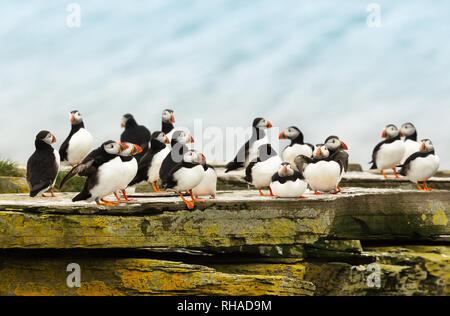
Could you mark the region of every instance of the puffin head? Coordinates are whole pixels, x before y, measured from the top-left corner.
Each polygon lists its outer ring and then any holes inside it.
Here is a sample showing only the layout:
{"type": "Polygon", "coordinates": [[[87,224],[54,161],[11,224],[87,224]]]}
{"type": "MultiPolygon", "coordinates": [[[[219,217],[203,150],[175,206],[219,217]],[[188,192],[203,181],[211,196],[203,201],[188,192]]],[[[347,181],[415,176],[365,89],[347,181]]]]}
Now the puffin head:
{"type": "Polygon", "coordinates": [[[394,138],[398,136],[401,132],[395,125],[391,124],[385,127],[382,134],[382,138],[388,138],[386,139],[393,138],[394,138]]]}
{"type": "Polygon", "coordinates": [[[335,136],[331,136],[326,139],[325,144],[328,149],[328,150],[335,151],[340,149],[343,150],[348,150],[348,147],[339,137],[335,136]]]}
{"type": "Polygon", "coordinates": [[[279,138],[280,139],[288,139],[293,140],[299,137],[300,135],[303,136],[302,132],[297,127],[293,126],[292,126],[285,129],[280,133],[279,138]]]}
{"type": "Polygon", "coordinates": [[[194,138],[189,134],[183,131],[177,131],[173,134],[172,138],[172,142],[175,143],[185,144],[194,143],[194,138]]]}
{"type": "Polygon", "coordinates": [[[39,142],[43,142],[49,145],[51,145],[56,142],[56,138],[51,132],[47,131],[40,131],[36,136],[36,141],[39,142]]]}
{"type": "Polygon", "coordinates": [[[273,127],[273,125],[267,120],[263,118],[256,118],[253,123],[253,128],[262,129],[269,129],[273,127]]]}
{"type": "Polygon", "coordinates": [[[294,173],[294,171],[291,166],[290,163],[286,162],[283,162],[280,166],[278,171],[278,175],[281,177],[285,177],[292,176],[294,173]]]}
{"type": "Polygon", "coordinates": [[[102,144],[102,146],[105,152],[112,155],[118,155],[122,152],[128,149],[128,145],[127,145],[124,143],[118,143],[114,141],[110,140],[102,144]]]}
{"type": "Polygon", "coordinates": [[[129,114],[125,114],[122,118],[121,125],[122,128],[124,128],[128,126],[128,122],[134,121],[134,119],[133,115],[129,114]]]}
{"type": "Polygon", "coordinates": [[[415,134],[416,133],[416,129],[414,125],[411,123],[406,123],[401,126],[400,131],[403,137],[404,136],[411,136],[415,134]]]}
{"type": "Polygon", "coordinates": [[[189,163],[198,164],[200,165],[205,163],[205,157],[200,153],[194,150],[190,150],[186,152],[183,157],[183,161],[189,163]]]}
{"type": "Polygon", "coordinates": [[[330,153],[328,147],[324,144],[319,144],[315,146],[315,150],[312,157],[320,160],[328,158],[330,155],[330,153]]]}
{"type": "Polygon", "coordinates": [[[70,121],[72,125],[75,125],[80,123],[83,122],[83,118],[79,111],[75,110],[70,112],[70,121]]]}
{"type": "Polygon", "coordinates": [[[123,150],[119,153],[120,155],[125,157],[130,156],[134,156],[139,154],[142,153],[143,149],[139,146],[135,144],[129,143],[119,143],[119,144],[123,150]]]}
{"type": "Polygon", "coordinates": [[[170,142],[169,138],[168,138],[164,132],[159,131],[152,133],[152,140],[158,141],[159,142],[163,144],[169,144],[170,142]]]}
{"type": "Polygon", "coordinates": [[[169,109],[167,109],[163,111],[162,116],[162,121],[166,123],[175,123],[175,120],[174,111],[169,109]]]}

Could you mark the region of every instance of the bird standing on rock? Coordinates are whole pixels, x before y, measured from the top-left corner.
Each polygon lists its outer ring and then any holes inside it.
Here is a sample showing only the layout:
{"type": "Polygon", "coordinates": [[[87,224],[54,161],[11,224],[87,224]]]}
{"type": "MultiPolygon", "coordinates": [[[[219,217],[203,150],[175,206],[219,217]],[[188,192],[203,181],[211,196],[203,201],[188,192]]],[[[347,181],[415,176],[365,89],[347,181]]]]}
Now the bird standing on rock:
{"type": "Polygon", "coordinates": [[[55,136],[48,131],[40,131],[35,138],[35,151],[29,159],[27,163],[27,174],[26,176],[30,191],[30,197],[35,197],[40,194],[44,197],[49,197],[42,193],[50,189],[51,197],[56,197],[54,191],[54,187],[60,166],[60,158],[59,154],[51,145],[56,142],[55,136]]]}
{"type": "Polygon", "coordinates": [[[71,129],[69,135],[63,143],[60,149],[59,153],[61,158],[61,162],[66,162],[73,167],[78,164],[82,162],[92,149],[93,145],[93,136],[89,133],[85,127],[82,115],[77,111],[73,111],[70,113],[71,129]]]}
{"type": "Polygon", "coordinates": [[[175,164],[167,176],[162,182],[161,187],[164,189],[173,189],[182,199],[186,204],[189,209],[193,209],[196,201],[200,202],[204,202],[204,201],[194,197],[192,190],[193,189],[200,184],[203,179],[205,171],[203,167],[204,159],[203,155],[193,150],[191,150],[184,154],[181,162],[175,164]],[[189,201],[183,196],[182,192],[188,192],[193,200],[189,201]]]}
{"type": "Polygon", "coordinates": [[[169,144],[169,139],[164,132],[154,132],[152,135],[151,145],[149,150],[144,156],[139,163],[138,167],[138,171],[136,176],[130,184],[130,186],[146,181],[150,184],[152,188],[156,193],[160,193],[158,185],[158,181],[160,178],[160,171],[163,160],[165,159],[170,152],[170,150],[167,145],[169,144]]]}
{"type": "Polygon", "coordinates": [[[386,138],[386,140],[377,144],[373,151],[371,164],[373,164],[371,169],[376,169],[380,171],[383,176],[387,179],[389,178],[383,170],[389,169],[393,169],[396,178],[400,178],[395,168],[400,164],[405,152],[405,147],[404,143],[401,139],[402,133],[395,125],[389,124],[391,125],[386,126],[382,134],[382,138],[386,138]]]}
{"type": "Polygon", "coordinates": [[[254,160],[247,166],[245,180],[255,186],[258,190],[261,196],[274,196],[274,195],[270,186],[273,174],[277,172],[282,162],[281,159],[274,149],[272,148],[270,144],[266,144],[259,147],[258,152],[257,158],[254,160]],[[270,195],[265,195],[261,189],[265,187],[269,187],[270,195]]]}
{"type": "Polygon", "coordinates": [[[428,139],[424,139],[421,143],[420,151],[415,153],[411,155],[401,167],[400,174],[406,176],[411,182],[416,183],[419,190],[424,191],[429,191],[434,190],[429,188],[426,182],[428,180],[435,175],[438,170],[440,165],[440,161],[439,157],[435,154],[435,150],[432,141],[428,139]],[[419,182],[423,182],[423,188],[421,188],[419,182]]]}
{"type": "Polygon", "coordinates": [[[422,143],[417,141],[417,131],[415,126],[411,123],[404,123],[400,129],[401,133],[405,136],[404,142],[405,148],[405,152],[401,161],[401,164],[404,164],[409,157],[413,154],[417,152],[421,151],[421,147],[422,143]]]}
{"type": "Polygon", "coordinates": [[[139,162],[141,159],[147,152],[149,148],[149,144],[151,139],[151,134],[149,130],[144,126],[138,125],[138,124],[132,114],[127,114],[122,117],[121,127],[125,129],[121,135],[120,140],[122,142],[135,144],[141,147],[143,151],[138,156],[137,154],[136,158],[139,162]]]}
{"type": "Polygon", "coordinates": [[[214,200],[216,198],[217,182],[218,177],[214,167],[208,164],[204,156],[203,155],[204,159],[202,165],[204,169],[204,176],[201,183],[192,190],[195,197],[204,196],[210,196],[210,199],[214,200]]]}
{"type": "Polygon", "coordinates": [[[272,124],[264,118],[256,118],[253,123],[252,127],[253,129],[251,139],[242,146],[237,155],[231,162],[227,164],[225,173],[229,173],[228,172],[242,168],[246,168],[250,162],[257,158],[258,153],[258,149],[260,146],[269,143],[264,129],[268,129],[272,128],[272,124]]]}

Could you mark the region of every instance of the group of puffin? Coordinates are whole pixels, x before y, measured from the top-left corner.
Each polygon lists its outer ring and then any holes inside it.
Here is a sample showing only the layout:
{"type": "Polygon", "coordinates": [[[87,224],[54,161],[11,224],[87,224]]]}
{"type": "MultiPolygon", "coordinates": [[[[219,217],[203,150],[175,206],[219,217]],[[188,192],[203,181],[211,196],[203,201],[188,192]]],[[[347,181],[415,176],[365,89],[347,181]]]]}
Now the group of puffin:
{"type": "Polygon", "coordinates": [[[226,172],[244,168],[246,175],[244,179],[256,187],[262,196],[272,196],[278,198],[302,198],[308,186],[318,195],[327,192],[334,194],[341,192],[339,184],[348,166],[348,147],[338,136],[329,136],[323,144],[314,145],[304,142],[304,137],[300,129],[294,126],[287,128],[280,133],[279,138],[290,140],[290,144],[285,148],[280,156],[269,143],[265,130],[272,128],[272,124],[264,118],[256,118],[253,123],[253,132],[251,138],[242,146],[237,155],[226,167],[226,172]],[[261,189],[268,187],[270,194],[264,194],[261,189]]]}
{"type": "Polygon", "coordinates": [[[30,189],[30,196],[55,197],[54,188],[61,162],[73,167],[61,182],[61,189],[73,176],[78,175],[86,178],[83,190],[73,198],[73,202],[82,201],[94,201],[99,205],[116,205],[122,202],[131,202],[126,193],[128,187],[145,181],[151,185],[155,192],[162,193],[158,184],[160,180],[162,189],[171,189],[180,195],[190,209],[194,207],[194,201],[203,201],[198,196],[209,196],[214,200],[216,193],[217,175],[214,168],[206,163],[205,155],[186,147],[195,141],[191,135],[174,127],[175,119],[173,110],[164,110],[162,116],[162,131],[151,133],[145,126],[139,125],[131,114],[124,115],[120,126],[124,129],[119,142],[111,140],[105,142],[92,152],[93,140],[92,136],[84,126],[83,118],[78,110],[70,112],[71,131],[58,152],[51,145],[56,142],[56,137],[48,131],[40,131],[36,137],[35,142],[36,150],[29,159],[27,165],[27,179],[30,189]],[[117,202],[104,199],[111,194],[115,195],[117,202]],[[187,191],[192,200],[187,200],[184,195],[187,191]],[[51,196],[43,194],[50,189],[51,196]],[[118,195],[118,191],[122,192],[123,198],[118,195]]]}
{"type": "MultiPolygon", "coordinates": [[[[207,163],[204,155],[188,147],[195,140],[190,134],[174,127],[175,120],[174,111],[167,109],[162,112],[162,130],[152,133],[144,126],[139,125],[131,114],[124,115],[120,126],[124,129],[119,142],[109,140],[93,151],[93,137],[85,127],[82,116],[78,110],[70,112],[71,131],[58,152],[52,146],[56,141],[56,137],[48,131],[42,131],[37,134],[35,141],[36,150],[29,159],[27,165],[27,179],[30,189],[30,196],[55,197],[54,188],[61,163],[72,166],[71,170],[62,181],[60,187],[64,186],[73,176],[78,175],[87,178],[82,192],[73,198],[73,202],[80,201],[94,201],[100,205],[116,205],[122,202],[132,201],[127,197],[126,188],[147,181],[156,193],[164,193],[169,189],[179,194],[189,209],[194,208],[194,203],[204,201],[199,198],[206,195],[215,200],[217,181],[217,174],[214,168],[207,163]],[[113,193],[118,202],[104,199],[113,193]],[[51,196],[44,194],[50,189],[51,196]],[[118,192],[122,192],[123,197],[118,196],[118,192]]],[[[338,136],[329,136],[324,143],[314,145],[304,142],[304,135],[295,125],[284,129],[279,136],[279,140],[289,140],[290,144],[279,155],[269,143],[266,130],[272,128],[272,124],[264,118],[256,118],[252,124],[253,131],[251,137],[241,148],[234,159],[226,165],[226,172],[245,168],[245,180],[257,188],[261,196],[270,196],[278,198],[303,198],[308,187],[317,195],[324,193],[336,194],[341,192],[340,183],[348,167],[348,147],[338,136]],[[271,194],[263,194],[262,188],[268,188],[271,194]]],[[[439,167],[439,159],[435,154],[431,140],[425,139],[418,143],[415,126],[408,122],[399,129],[394,125],[387,125],[382,135],[385,140],[377,145],[373,152],[372,169],[378,169],[387,178],[384,170],[393,169],[396,177],[403,175],[417,184],[419,190],[431,190],[425,182],[436,173],[439,167]],[[423,189],[419,183],[423,181],[423,189]],[[399,174],[396,168],[400,168],[399,174]]]]}
{"type": "Polygon", "coordinates": [[[405,176],[412,182],[416,184],[419,190],[424,191],[431,191],[426,182],[438,171],[440,164],[440,160],[435,151],[432,141],[429,139],[424,139],[418,143],[418,137],[416,127],[411,123],[404,123],[399,130],[396,125],[392,124],[386,126],[382,133],[382,138],[386,139],[375,146],[372,156],[372,165],[371,169],[380,171],[385,178],[390,178],[384,171],[392,168],[394,172],[395,178],[399,179],[400,175],[405,176]],[[396,171],[399,167],[399,172],[396,171]],[[423,187],[419,184],[422,183],[423,187]]]}

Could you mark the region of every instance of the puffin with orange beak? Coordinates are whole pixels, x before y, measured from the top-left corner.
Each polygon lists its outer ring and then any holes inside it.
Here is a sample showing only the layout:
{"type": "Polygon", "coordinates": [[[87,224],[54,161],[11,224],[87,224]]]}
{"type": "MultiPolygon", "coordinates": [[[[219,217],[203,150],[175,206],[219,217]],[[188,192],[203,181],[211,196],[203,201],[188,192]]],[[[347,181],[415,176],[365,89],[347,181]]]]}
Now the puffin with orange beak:
{"type": "Polygon", "coordinates": [[[126,190],[129,185],[136,176],[138,169],[138,163],[135,156],[140,154],[142,152],[142,148],[137,145],[129,143],[120,143],[124,148],[128,148],[118,153],[122,161],[122,166],[120,172],[122,173],[121,180],[117,185],[117,188],[114,193],[115,197],[120,202],[131,202],[127,195],[126,190]],[[117,193],[117,189],[118,190],[122,191],[123,199],[120,198],[117,193]]]}
{"type": "Polygon", "coordinates": [[[162,116],[162,129],[161,131],[166,134],[170,141],[172,138],[173,134],[175,131],[174,123],[176,122],[174,114],[174,110],[167,109],[163,111],[162,116]]]}
{"type": "Polygon", "coordinates": [[[214,167],[208,164],[207,163],[206,159],[203,154],[204,159],[202,165],[204,169],[204,176],[201,183],[195,187],[192,191],[195,197],[197,198],[201,196],[210,196],[210,199],[213,200],[216,198],[217,185],[217,181],[218,177],[214,167]]]}
{"type": "Polygon", "coordinates": [[[103,143],[100,147],[93,151],[78,165],[71,170],[63,180],[61,184],[61,189],[66,182],[76,175],[87,177],[83,190],[71,200],[74,202],[87,200],[88,201],[94,201],[99,205],[106,205],[110,206],[117,205],[118,203],[105,200],[105,197],[115,192],[117,185],[122,179],[122,171],[123,163],[120,157],[120,153],[128,149],[128,145],[110,140],[103,143]]]}
{"type": "Polygon", "coordinates": [[[388,169],[393,169],[396,178],[400,178],[397,172],[396,168],[401,162],[403,158],[405,151],[405,145],[401,138],[403,136],[403,132],[398,129],[395,125],[390,124],[384,128],[382,133],[382,137],[387,139],[377,144],[373,151],[371,164],[373,164],[371,169],[375,170],[379,170],[386,179],[389,178],[384,171],[388,169]]]}
{"type": "Polygon", "coordinates": [[[171,189],[178,193],[189,209],[193,209],[196,201],[200,202],[204,202],[204,201],[194,197],[192,190],[202,182],[204,175],[204,171],[203,164],[205,163],[205,159],[203,155],[193,150],[190,150],[184,154],[181,162],[176,163],[165,179],[162,180],[161,188],[166,189],[171,189]],[[188,192],[191,197],[190,201],[185,198],[182,192],[188,192]]]}
{"type": "Polygon", "coordinates": [[[415,153],[411,155],[401,167],[399,174],[406,176],[411,182],[415,183],[420,191],[432,191],[433,189],[429,188],[426,182],[432,177],[434,176],[439,169],[440,165],[440,158],[436,155],[434,145],[430,139],[426,139],[421,141],[420,151],[415,153]],[[423,184],[423,189],[420,185],[421,181],[423,184]]]}
{"type": "Polygon", "coordinates": [[[51,197],[55,197],[54,187],[60,166],[60,155],[52,146],[56,141],[56,137],[48,131],[40,131],[35,138],[35,151],[29,159],[27,163],[27,174],[26,176],[30,191],[30,197],[35,197],[40,194],[44,197],[50,197],[42,193],[50,189],[51,197]]]}
{"type": "Polygon", "coordinates": [[[72,111],[70,114],[71,130],[69,135],[63,143],[59,151],[61,161],[67,163],[73,167],[78,164],[82,162],[92,149],[93,145],[93,137],[85,127],[84,123],[83,118],[79,111],[72,111]]]}
{"type": "Polygon", "coordinates": [[[278,172],[273,175],[270,186],[274,194],[278,198],[306,198],[302,195],[307,191],[307,183],[302,173],[292,168],[291,164],[287,162],[283,162],[280,166],[278,172]]]}
{"type": "Polygon", "coordinates": [[[164,132],[153,132],[150,149],[144,156],[139,163],[138,168],[137,174],[129,186],[133,186],[142,182],[149,182],[155,193],[165,193],[159,190],[158,181],[160,178],[160,172],[161,166],[165,158],[169,155],[170,151],[168,146],[170,143],[169,139],[164,132]]]}
{"type": "Polygon", "coordinates": [[[140,154],[135,157],[139,161],[149,149],[149,144],[151,140],[151,134],[149,130],[144,126],[138,124],[132,114],[125,114],[122,119],[121,126],[124,130],[120,137],[120,141],[126,143],[131,143],[139,146],[144,150],[140,154]]]}
{"type": "Polygon", "coordinates": [[[268,143],[267,135],[264,131],[273,127],[271,123],[267,120],[263,118],[257,118],[253,121],[252,128],[252,135],[250,139],[242,146],[238,152],[237,156],[232,161],[227,164],[225,173],[243,168],[247,168],[250,163],[258,157],[258,151],[259,147],[268,143]]]}
{"type": "Polygon", "coordinates": [[[292,167],[296,168],[294,165],[295,158],[300,155],[303,155],[308,157],[312,157],[314,149],[313,145],[308,143],[304,143],[304,138],[303,134],[300,129],[294,126],[291,126],[282,131],[279,136],[279,140],[287,139],[292,142],[284,149],[282,153],[282,157],[283,161],[290,163],[292,167]]]}

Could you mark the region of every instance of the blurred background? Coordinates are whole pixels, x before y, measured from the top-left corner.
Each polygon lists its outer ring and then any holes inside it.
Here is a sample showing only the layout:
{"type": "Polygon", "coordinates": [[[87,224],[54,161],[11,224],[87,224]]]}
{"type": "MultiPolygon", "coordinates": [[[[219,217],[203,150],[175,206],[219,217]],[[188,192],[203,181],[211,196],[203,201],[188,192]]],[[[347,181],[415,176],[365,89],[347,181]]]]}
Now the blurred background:
{"type": "MultiPolygon", "coordinates": [[[[107,139],[118,139],[121,133],[120,124],[122,115],[129,112],[135,115],[137,121],[155,131],[161,128],[160,118],[163,108],[175,109],[177,124],[193,129],[194,119],[203,119],[203,126],[248,127],[256,116],[264,116],[280,129],[295,124],[302,130],[307,142],[318,143],[333,134],[339,135],[350,147],[351,160],[368,167],[373,147],[379,142],[383,127],[391,122],[397,125],[411,121],[416,125],[420,138],[432,138],[444,169],[450,169],[450,140],[448,120],[450,116],[450,32],[450,1],[376,1],[381,9],[381,27],[368,27],[367,22],[369,1],[353,0],[342,1],[260,0],[155,0],[134,2],[118,1],[73,1],[81,7],[81,26],[72,28],[67,25],[69,1],[49,0],[20,1],[7,0],[0,2],[0,91],[1,119],[0,157],[25,162],[34,149],[34,135],[43,128],[52,131],[58,138],[57,149],[70,131],[69,110],[77,109],[84,115],[86,125],[98,144],[107,139]]],[[[234,152],[224,157],[208,157],[215,160],[230,159],[234,152]]]]}

